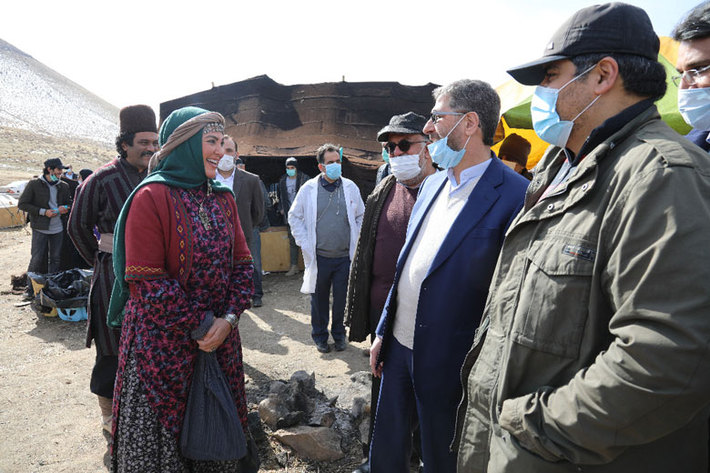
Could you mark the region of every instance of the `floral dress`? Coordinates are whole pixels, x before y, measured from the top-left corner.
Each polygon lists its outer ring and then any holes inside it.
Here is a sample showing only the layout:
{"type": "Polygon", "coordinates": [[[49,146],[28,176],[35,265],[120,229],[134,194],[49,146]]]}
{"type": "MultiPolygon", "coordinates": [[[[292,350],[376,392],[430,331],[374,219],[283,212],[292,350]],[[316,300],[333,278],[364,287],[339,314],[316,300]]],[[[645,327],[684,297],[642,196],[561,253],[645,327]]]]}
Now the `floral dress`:
{"type": "MultiPolygon", "coordinates": [[[[234,248],[243,236],[235,214],[236,207],[225,199],[233,199],[231,193],[208,193],[206,187],[188,190],[162,187],[172,213],[169,219],[164,218],[150,191],[135,194],[126,223],[126,232],[145,233],[144,244],[126,246],[127,277],[131,293],[124,312],[118,370],[114,395],[114,419],[113,472],[237,472],[237,462],[198,462],[185,459],[179,452],[179,440],[198,344],[189,336],[210,310],[217,317],[229,312],[239,315],[251,305],[253,265],[248,254],[235,258],[234,248]],[[137,272],[131,262],[140,260],[144,251],[146,262],[151,258],[151,244],[157,240],[164,245],[176,245],[180,250],[180,271],[189,268],[182,277],[163,269],[148,265],[137,272]],[[209,219],[208,228],[203,224],[198,211],[201,205],[209,219]],[[166,229],[166,221],[174,228],[166,229]]],[[[230,386],[240,419],[246,432],[247,414],[241,344],[238,328],[234,328],[215,353],[230,386]]]]}

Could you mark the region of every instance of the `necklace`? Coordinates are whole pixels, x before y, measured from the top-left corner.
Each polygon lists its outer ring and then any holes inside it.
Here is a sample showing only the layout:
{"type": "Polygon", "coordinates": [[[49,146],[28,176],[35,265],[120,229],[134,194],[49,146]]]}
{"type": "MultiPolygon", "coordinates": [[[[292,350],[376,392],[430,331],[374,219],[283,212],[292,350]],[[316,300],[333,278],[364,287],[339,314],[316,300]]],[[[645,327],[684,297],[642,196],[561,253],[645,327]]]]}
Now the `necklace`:
{"type": "Polygon", "coordinates": [[[207,191],[205,196],[199,203],[197,200],[192,194],[192,193],[188,191],[187,194],[190,198],[198,207],[198,217],[202,225],[205,230],[211,230],[211,224],[207,213],[204,207],[204,203],[207,198],[211,196],[212,192],[212,188],[208,180],[207,185],[207,191]]]}

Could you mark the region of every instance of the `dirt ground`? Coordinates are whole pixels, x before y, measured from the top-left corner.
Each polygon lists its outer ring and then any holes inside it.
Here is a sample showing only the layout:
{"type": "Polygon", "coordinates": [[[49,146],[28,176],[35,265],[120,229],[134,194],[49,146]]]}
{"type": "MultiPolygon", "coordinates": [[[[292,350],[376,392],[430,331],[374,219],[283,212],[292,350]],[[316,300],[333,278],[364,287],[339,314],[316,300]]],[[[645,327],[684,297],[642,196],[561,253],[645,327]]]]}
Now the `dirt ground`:
{"type": "MultiPolygon", "coordinates": [[[[10,276],[23,274],[29,261],[31,236],[28,228],[0,230],[0,473],[27,472],[106,472],[107,441],[100,427],[98,403],[88,388],[95,350],[84,347],[85,322],[74,323],[39,315],[28,305],[20,306],[22,297],[11,293],[10,276]]],[[[264,306],[244,313],[239,324],[243,343],[248,400],[253,411],[268,390],[269,383],[274,380],[288,380],[297,369],[316,373],[316,387],[331,397],[350,382],[350,374],[369,369],[363,351],[368,343],[350,344],[345,351],[322,354],[316,351],[310,338],[310,297],[299,292],[302,274],[290,277],[279,274],[270,274],[264,277],[264,306]]],[[[331,465],[300,460],[271,439],[266,446],[266,462],[262,463],[262,472],[349,472],[360,463],[358,448],[352,448],[345,459],[331,465]]]]}

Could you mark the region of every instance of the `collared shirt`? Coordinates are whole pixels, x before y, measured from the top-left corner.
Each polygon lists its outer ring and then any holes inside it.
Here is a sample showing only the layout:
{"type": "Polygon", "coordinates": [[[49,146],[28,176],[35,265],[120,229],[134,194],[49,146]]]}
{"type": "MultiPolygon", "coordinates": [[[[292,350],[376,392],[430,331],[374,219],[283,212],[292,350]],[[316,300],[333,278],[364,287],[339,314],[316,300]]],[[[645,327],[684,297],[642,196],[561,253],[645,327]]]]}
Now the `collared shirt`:
{"type": "Polygon", "coordinates": [[[233,185],[234,181],[236,166],[232,171],[232,173],[227,177],[223,177],[221,173],[217,170],[216,176],[216,180],[221,183],[228,187],[229,189],[233,189],[233,185]]]}
{"type": "Polygon", "coordinates": [[[452,195],[464,187],[471,181],[475,179],[477,181],[483,175],[492,160],[489,157],[489,159],[481,163],[472,166],[463,170],[460,175],[460,182],[457,184],[453,169],[452,167],[447,170],[447,174],[450,185],[450,195],[452,195]]]}
{"type": "Polygon", "coordinates": [[[342,182],[340,178],[339,178],[333,182],[329,182],[322,173],[319,181],[321,185],[321,186],[329,192],[333,192],[334,191],[339,187],[340,187],[342,182]]]}

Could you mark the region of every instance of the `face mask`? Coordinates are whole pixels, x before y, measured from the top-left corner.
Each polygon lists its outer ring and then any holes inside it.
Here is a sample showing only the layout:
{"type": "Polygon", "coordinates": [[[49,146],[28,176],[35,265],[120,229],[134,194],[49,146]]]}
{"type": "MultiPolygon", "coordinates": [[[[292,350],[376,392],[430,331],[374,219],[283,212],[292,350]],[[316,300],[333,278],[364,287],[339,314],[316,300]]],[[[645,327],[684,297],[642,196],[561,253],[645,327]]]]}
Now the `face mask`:
{"type": "Polygon", "coordinates": [[[420,158],[418,154],[412,155],[403,155],[394,157],[390,160],[390,164],[392,173],[399,182],[410,180],[416,177],[420,174],[421,170],[419,163],[420,158]]]}
{"type": "Polygon", "coordinates": [[[388,150],[385,148],[383,148],[382,153],[382,157],[384,162],[386,163],[390,163],[390,158],[388,150]]]}
{"type": "Polygon", "coordinates": [[[441,167],[445,169],[452,168],[459,164],[466,151],[466,146],[470,139],[470,135],[463,147],[459,151],[454,150],[448,146],[448,137],[456,128],[465,117],[465,113],[444,138],[427,145],[430,154],[433,161],[441,167]]]}
{"type": "Polygon", "coordinates": [[[678,106],[680,113],[685,121],[687,123],[695,128],[702,130],[710,130],[710,88],[694,88],[692,89],[678,89],[678,106]]]}
{"type": "Polygon", "coordinates": [[[294,169],[286,169],[286,174],[290,177],[292,177],[296,175],[296,170],[294,169]]]}
{"type": "Polygon", "coordinates": [[[336,163],[331,163],[325,166],[326,172],[326,176],[332,180],[336,180],[340,178],[342,171],[342,167],[340,163],[334,162],[336,163]]]}
{"type": "Polygon", "coordinates": [[[59,179],[58,179],[56,175],[52,174],[50,174],[49,177],[50,181],[53,182],[58,182],[59,179]]]}
{"type": "Polygon", "coordinates": [[[228,172],[233,170],[235,166],[234,161],[234,157],[233,157],[229,155],[224,155],[220,160],[218,164],[218,169],[224,172],[228,172]]]}
{"type": "Polygon", "coordinates": [[[72,179],[74,178],[74,174],[70,172],[66,172],[65,175],[67,178],[72,179]]]}
{"type": "Polygon", "coordinates": [[[598,96],[588,105],[571,121],[562,121],[557,113],[556,108],[559,92],[595,67],[595,64],[580,74],[569,81],[559,89],[554,89],[541,86],[536,87],[531,103],[531,116],[534,130],[541,139],[553,145],[560,147],[565,147],[574,125],[574,121],[590,108],[601,96],[598,96]]]}

